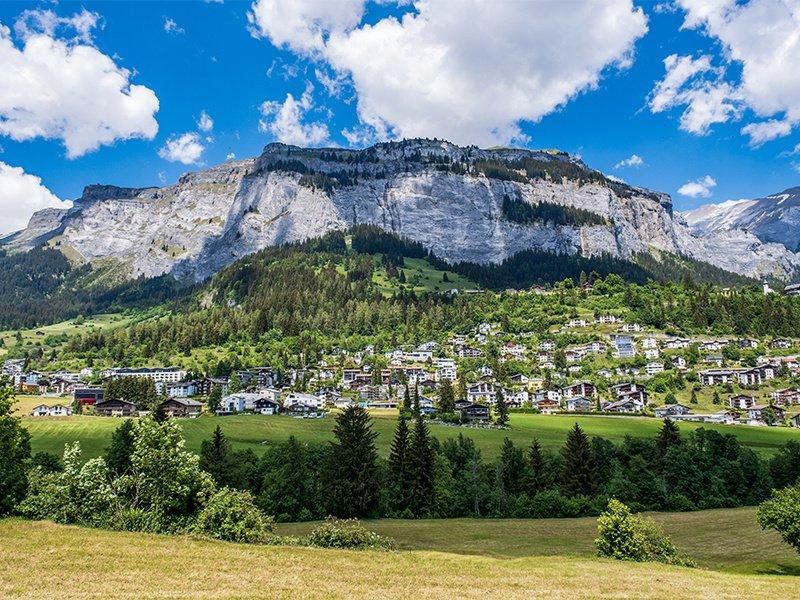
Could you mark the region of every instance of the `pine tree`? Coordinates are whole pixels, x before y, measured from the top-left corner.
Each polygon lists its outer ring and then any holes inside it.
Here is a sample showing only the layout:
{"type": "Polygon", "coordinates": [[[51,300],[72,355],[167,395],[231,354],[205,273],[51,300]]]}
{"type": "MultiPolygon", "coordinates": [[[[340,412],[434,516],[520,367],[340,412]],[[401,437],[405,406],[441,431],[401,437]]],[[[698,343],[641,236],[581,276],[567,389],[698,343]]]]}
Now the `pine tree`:
{"type": "Polygon", "coordinates": [[[588,437],[577,423],[569,432],[563,451],[564,462],[561,480],[561,488],[563,493],[568,496],[591,496],[596,492],[598,485],[598,471],[596,457],[588,437]]]}
{"type": "Polygon", "coordinates": [[[455,412],[455,397],[453,387],[449,380],[444,380],[440,386],[439,410],[444,413],[455,412]]]}
{"type": "Polygon", "coordinates": [[[421,414],[417,414],[412,437],[410,451],[410,510],[416,516],[422,516],[428,513],[432,509],[434,501],[434,453],[427,426],[421,414]]]}
{"type": "Polygon", "coordinates": [[[721,403],[721,402],[720,396],[718,390],[714,390],[713,396],[712,400],[713,404],[717,405],[721,403]]]}
{"type": "Polygon", "coordinates": [[[398,421],[389,456],[389,488],[391,492],[391,500],[393,507],[397,512],[401,512],[409,508],[411,487],[410,474],[410,442],[408,425],[406,419],[401,417],[398,421]]]}
{"type": "Polygon", "coordinates": [[[412,399],[412,410],[413,414],[418,416],[420,413],[419,395],[418,386],[415,380],[415,384],[412,399]]]}
{"type": "Polygon", "coordinates": [[[690,403],[693,404],[698,404],[698,400],[696,392],[693,388],[691,391],[690,399],[690,403]]]}
{"type": "Polygon", "coordinates": [[[515,446],[513,442],[506,436],[502,447],[499,462],[501,469],[501,479],[504,491],[509,495],[516,495],[522,491],[525,474],[525,459],[523,451],[515,446]]]}
{"type": "Polygon", "coordinates": [[[673,446],[680,444],[680,436],[679,429],[675,423],[672,420],[665,418],[656,440],[656,444],[661,455],[665,455],[668,449],[673,446]]]}
{"type": "Polygon", "coordinates": [[[545,457],[538,439],[534,438],[529,448],[527,457],[528,467],[525,483],[525,491],[532,497],[538,493],[544,491],[548,486],[548,477],[545,457]]]}
{"type": "Polygon", "coordinates": [[[134,440],[133,429],[134,421],[131,419],[126,419],[121,425],[116,428],[112,434],[110,444],[105,453],[105,460],[110,472],[117,477],[125,474],[130,470],[131,464],[130,458],[134,447],[134,440]]]}
{"type": "Polygon", "coordinates": [[[334,431],[335,440],[331,444],[328,464],[324,474],[328,512],[335,516],[347,518],[368,516],[377,506],[379,491],[378,469],[377,462],[378,458],[375,442],[377,435],[373,430],[371,420],[366,410],[358,406],[349,406],[337,416],[334,431]]]}
{"type": "Polygon", "coordinates": [[[210,440],[203,440],[201,444],[200,457],[200,468],[210,474],[218,485],[224,486],[226,482],[226,475],[230,466],[231,443],[223,433],[220,426],[217,425],[210,440]]]}
{"type": "Polygon", "coordinates": [[[410,412],[412,407],[409,390],[409,386],[406,382],[404,393],[403,404],[403,408],[405,412],[410,412]]]}
{"type": "Polygon", "coordinates": [[[504,428],[507,424],[509,419],[508,408],[505,402],[503,394],[501,389],[498,389],[495,397],[495,422],[504,428]]]}
{"type": "Polygon", "coordinates": [[[221,401],[222,397],[222,391],[221,386],[217,385],[212,385],[211,391],[207,399],[207,408],[209,412],[214,413],[220,408],[221,401]]]}

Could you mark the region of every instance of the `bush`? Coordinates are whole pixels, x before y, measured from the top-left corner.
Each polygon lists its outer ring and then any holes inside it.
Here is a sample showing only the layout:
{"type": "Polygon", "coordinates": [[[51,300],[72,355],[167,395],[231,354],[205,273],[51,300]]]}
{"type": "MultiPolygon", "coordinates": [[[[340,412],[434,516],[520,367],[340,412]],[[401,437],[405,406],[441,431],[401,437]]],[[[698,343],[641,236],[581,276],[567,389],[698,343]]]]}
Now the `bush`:
{"type": "Polygon", "coordinates": [[[391,549],[395,546],[393,540],[379,535],[363,527],[358,520],[341,520],[329,517],[325,522],[313,529],[308,538],[308,545],[325,548],[354,549],[391,549]]]}
{"type": "Polygon", "coordinates": [[[226,488],[222,488],[213,495],[198,516],[194,529],[196,533],[227,541],[251,543],[264,541],[266,537],[273,532],[273,520],[262,513],[255,505],[249,493],[226,488]]]}
{"type": "Polygon", "coordinates": [[[773,491],[771,498],[759,505],[757,512],[758,523],[764,529],[774,529],[779,533],[784,541],[793,547],[796,551],[800,552],[800,485],[773,491]]]}
{"type": "Polygon", "coordinates": [[[595,541],[598,551],[598,555],[619,560],[627,560],[639,562],[655,561],[686,566],[695,566],[689,558],[680,555],[673,544],[657,524],[648,519],[643,519],[633,515],[626,505],[613,498],[609,501],[607,510],[598,519],[598,537],[595,541]]]}

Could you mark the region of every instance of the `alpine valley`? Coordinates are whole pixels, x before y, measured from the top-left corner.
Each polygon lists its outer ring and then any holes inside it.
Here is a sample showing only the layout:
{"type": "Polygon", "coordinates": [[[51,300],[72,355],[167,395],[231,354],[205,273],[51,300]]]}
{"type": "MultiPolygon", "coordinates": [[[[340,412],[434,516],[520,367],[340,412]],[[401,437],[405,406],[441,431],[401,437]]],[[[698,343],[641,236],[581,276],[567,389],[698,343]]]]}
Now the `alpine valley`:
{"type": "MultiPolygon", "coordinates": [[[[1,240],[6,259],[35,248],[50,248],[62,253],[72,268],[95,274],[95,279],[118,284],[136,278],[169,275],[178,280],[201,281],[240,258],[271,246],[299,242],[363,223],[421,245],[438,260],[449,265],[468,264],[489,267],[523,256],[568,256],[577,260],[616,260],[634,264],[653,273],[673,272],[658,265],[681,265],[692,273],[708,269],[716,282],[724,281],[723,271],[752,279],[793,280],[800,262],[797,220],[800,201],[797,188],[776,196],[701,208],[685,214],[674,213],[670,196],[625,183],[588,167],[579,159],[559,151],[465,147],[438,140],[418,139],[379,144],[359,151],[334,148],[306,149],[273,142],[257,158],[229,161],[203,171],[185,174],[173,185],[161,188],[122,188],[109,185],[89,185],[69,210],[47,209],[34,214],[27,228],[1,240]]],[[[532,283],[513,279],[502,283],[518,287],[532,283]]]]}

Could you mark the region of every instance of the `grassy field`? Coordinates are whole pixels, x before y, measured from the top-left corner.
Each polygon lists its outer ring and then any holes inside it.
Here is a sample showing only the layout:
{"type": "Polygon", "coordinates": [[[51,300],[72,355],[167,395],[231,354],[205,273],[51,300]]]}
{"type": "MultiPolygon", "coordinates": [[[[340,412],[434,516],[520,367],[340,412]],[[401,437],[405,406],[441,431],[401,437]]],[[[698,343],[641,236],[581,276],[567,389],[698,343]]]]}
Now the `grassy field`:
{"type": "MultiPolygon", "coordinates": [[[[489,556],[499,558],[517,558],[534,555],[591,557],[595,555],[594,539],[597,531],[597,520],[593,517],[570,519],[505,519],[397,520],[385,519],[364,522],[368,528],[396,540],[400,548],[411,550],[434,550],[448,553],[489,556]]],[[[648,515],[661,524],[679,549],[690,556],[703,568],[753,574],[800,574],[800,557],[773,532],[761,530],[756,523],[754,507],[714,510],[685,513],[653,513],[648,515]]],[[[296,536],[308,534],[314,523],[286,523],[277,525],[279,534],[296,536]]]]}
{"type": "MultiPolygon", "coordinates": [[[[442,440],[462,434],[473,438],[486,458],[496,457],[505,436],[520,445],[527,446],[535,436],[545,448],[556,449],[563,445],[568,431],[576,421],[591,435],[604,437],[619,443],[626,435],[648,437],[655,436],[662,423],[654,418],[589,416],[512,414],[509,430],[463,428],[431,425],[432,434],[442,440]]],[[[320,443],[332,439],[333,418],[303,420],[282,416],[241,415],[225,417],[205,417],[181,420],[188,448],[198,451],[202,440],[209,438],[218,423],[236,448],[250,448],[259,454],[266,444],[283,441],[291,435],[308,442],[320,443]]],[[[121,422],[117,419],[100,417],[75,416],[66,418],[26,418],[24,422],[32,435],[33,451],[45,451],[61,454],[65,443],[80,440],[87,459],[99,455],[107,445],[112,432],[121,422]]],[[[715,425],[707,428],[736,435],[742,443],[768,455],[789,439],[800,440],[800,429],[715,425]]],[[[377,444],[382,455],[388,455],[396,421],[396,411],[374,411],[374,429],[378,433],[377,444]]],[[[687,423],[679,425],[682,431],[696,429],[699,425],[687,423]]]]}
{"type": "Polygon", "coordinates": [[[743,574],[557,555],[504,558],[425,551],[363,552],[290,547],[249,546],[177,537],[109,532],[18,520],[0,521],[0,593],[3,598],[137,598],[381,598],[385,599],[428,598],[666,598],[788,598],[797,596],[797,581],[794,577],[743,574]]]}

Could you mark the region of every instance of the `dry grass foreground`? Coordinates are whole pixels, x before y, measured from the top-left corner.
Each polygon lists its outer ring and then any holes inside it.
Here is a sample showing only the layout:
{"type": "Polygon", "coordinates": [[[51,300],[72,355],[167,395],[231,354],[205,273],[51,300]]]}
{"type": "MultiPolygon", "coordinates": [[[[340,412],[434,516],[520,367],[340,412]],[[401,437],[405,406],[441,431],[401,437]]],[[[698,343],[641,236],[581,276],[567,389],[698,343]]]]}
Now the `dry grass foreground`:
{"type": "Polygon", "coordinates": [[[630,598],[797,598],[799,582],[794,577],[742,575],[653,564],[635,564],[596,559],[552,556],[506,559],[417,551],[376,552],[366,551],[340,551],[291,547],[249,546],[177,537],[110,532],[54,525],[50,522],[0,521],[0,595],[4,598],[48,598],[71,599],[102,598],[380,598],[384,600],[406,598],[630,598]]]}

